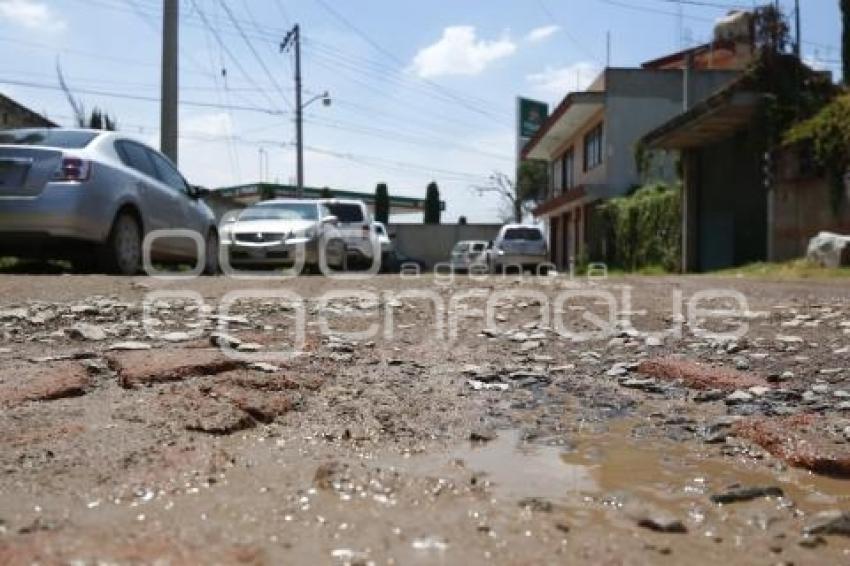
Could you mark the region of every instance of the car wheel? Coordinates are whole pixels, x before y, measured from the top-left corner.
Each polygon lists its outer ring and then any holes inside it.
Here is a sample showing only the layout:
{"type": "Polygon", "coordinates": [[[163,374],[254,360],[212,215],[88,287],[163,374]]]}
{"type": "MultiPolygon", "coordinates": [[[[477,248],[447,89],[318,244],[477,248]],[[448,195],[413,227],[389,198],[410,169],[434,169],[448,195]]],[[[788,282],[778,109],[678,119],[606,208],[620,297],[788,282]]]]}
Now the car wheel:
{"type": "Polygon", "coordinates": [[[141,265],[141,228],[135,216],[128,212],[122,212],[115,220],[103,253],[104,264],[109,272],[124,275],[134,275],[139,272],[141,265]]]}
{"type": "Polygon", "coordinates": [[[219,256],[219,252],[220,246],[219,237],[216,231],[211,230],[207,236],[205,253],[206,251],[206,255],[203,272],[206,275],[216,275],[220,273],[219,256]]]}
{"type": "MultiPolygon", "coordinates": [[[[335,271],[346,271],[348,268],[348,262],[347,251],[345,243],[343,240],[333,240],[332,247],[334,255],[337,260],[335,264],[332,266],[335,271]]],[[[327,247],[331,249],[331,246],[327,247]]]]}

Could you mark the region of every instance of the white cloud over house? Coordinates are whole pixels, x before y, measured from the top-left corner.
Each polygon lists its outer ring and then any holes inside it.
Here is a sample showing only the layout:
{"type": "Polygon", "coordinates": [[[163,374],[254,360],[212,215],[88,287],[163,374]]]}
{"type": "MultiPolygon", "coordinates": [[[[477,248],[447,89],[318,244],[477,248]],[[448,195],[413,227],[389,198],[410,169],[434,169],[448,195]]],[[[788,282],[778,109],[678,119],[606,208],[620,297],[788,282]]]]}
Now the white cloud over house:
{"type": "Polygon", "coordinates": [[[533,43],[540,42],[554,35],[560,30],[560,26],[556,25],[546,25],[548,26],[543,26],[532,29],[526,36],[526,40],[533,43]]]}
{"type": "Polygon", "coordinates": [[[597,77],[600,72],[599,67],[589,62],[579,62],[565,67],[549,67],[538,73],[527,75],[526,79],[535,94],[555,100],[559,100],[568,93],[577,90],[585,90],[597,77]]]}
{"type": "Polygon", "coordinates": [[[422,78],[431,78],[448,75],[476,75],[485,70],[492,63],[516,53],[517,46],[507,34],[495,40],[478,39],[475,26],[451,26],[445,28],[441,37],[438,41],[420,50],[414,58],[410,69],[422,78]]]}
{"type": "Polygon", "coordinates": [[[30,30],[45,32],[59,31],[67,27],[63,19],[45,3],[35,0],[0,0],[0,21],[5,21],[30,30]]]}

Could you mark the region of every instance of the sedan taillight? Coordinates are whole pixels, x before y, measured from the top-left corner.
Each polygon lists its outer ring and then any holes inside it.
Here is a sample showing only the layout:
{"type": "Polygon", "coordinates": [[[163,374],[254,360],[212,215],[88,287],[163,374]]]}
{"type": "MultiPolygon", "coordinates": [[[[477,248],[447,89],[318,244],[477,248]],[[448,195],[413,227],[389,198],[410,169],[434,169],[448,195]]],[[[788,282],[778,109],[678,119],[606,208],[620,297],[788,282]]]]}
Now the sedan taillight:
{"type": "Polygon", "coordinates": [[[90,161],[74,157],[64,157],[59,167],[53,176],[52,180],[57,181],[84,181],[89,179],[91,172],[91,163],[90,161]]]}

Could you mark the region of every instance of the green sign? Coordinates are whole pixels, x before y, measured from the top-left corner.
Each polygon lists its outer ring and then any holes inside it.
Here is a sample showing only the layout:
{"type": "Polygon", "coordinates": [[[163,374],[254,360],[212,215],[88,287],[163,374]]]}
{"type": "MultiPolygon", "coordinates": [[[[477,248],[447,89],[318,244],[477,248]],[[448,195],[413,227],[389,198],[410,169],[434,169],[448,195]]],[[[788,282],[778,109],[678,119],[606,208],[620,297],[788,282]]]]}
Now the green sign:
{"type": "Polygon", "coordinates": [[[530,138],[534,136],[548,116],[548,104],[538,101],[522,98],[518,98],[518,130],[520,138],[530,138]]]}

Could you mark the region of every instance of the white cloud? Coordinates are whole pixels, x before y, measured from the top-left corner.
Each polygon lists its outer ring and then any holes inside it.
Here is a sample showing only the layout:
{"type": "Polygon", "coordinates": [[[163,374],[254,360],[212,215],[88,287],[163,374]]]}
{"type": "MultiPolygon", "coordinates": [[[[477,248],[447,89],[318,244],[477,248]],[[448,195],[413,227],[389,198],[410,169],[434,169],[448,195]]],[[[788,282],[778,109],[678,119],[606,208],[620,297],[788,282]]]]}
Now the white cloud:
{"type": "Polygon", "coordinates": [[[555,68],[547,67],[544,71],[528,75],[526,79],[536,94],[556,99],[560,99],[568,93],[573,91],[586,89],[598,76],[600,69],[595,65],[589,62],[580,62],[565,67],[555,68]]]}
{"type": "Polygon", "coordinates": [[[188,117],[182,120],[180,126],[181,132],[189,136],[214,137],[228,136],[232,134],[233,130],[233,126],[231,116],[226,112],[221,112],[217,113],[201,114],[188,117]]]}
{"type": "Polygon", "coordinates": [[[552,36],[560,30],[560,26],[554,25],[549,25],[532,29],[526,36],[526,40],[530,42],[540,42],[552,36]]]}
{"type": "Polygon", "coordinates": [[[513,54],[517,48],[516,44],[506,35],[500,39],[491,41],[476,38],[476,30],[474,26],[452,26],[444,28],[442,37],[435,43],[420,50],[416,55],[411,66],[412,71],[424,78],[430,78],[446,75],[474,75],[483,71],[490,63],[513,54]]]}
{"type": "Polygon", "coordinates": [[[0,20],[5,20],[25,28],[38,31],[59,31],[66,27],[65,23],[47,4],[34,0],[0,0],[0,20]]]}

